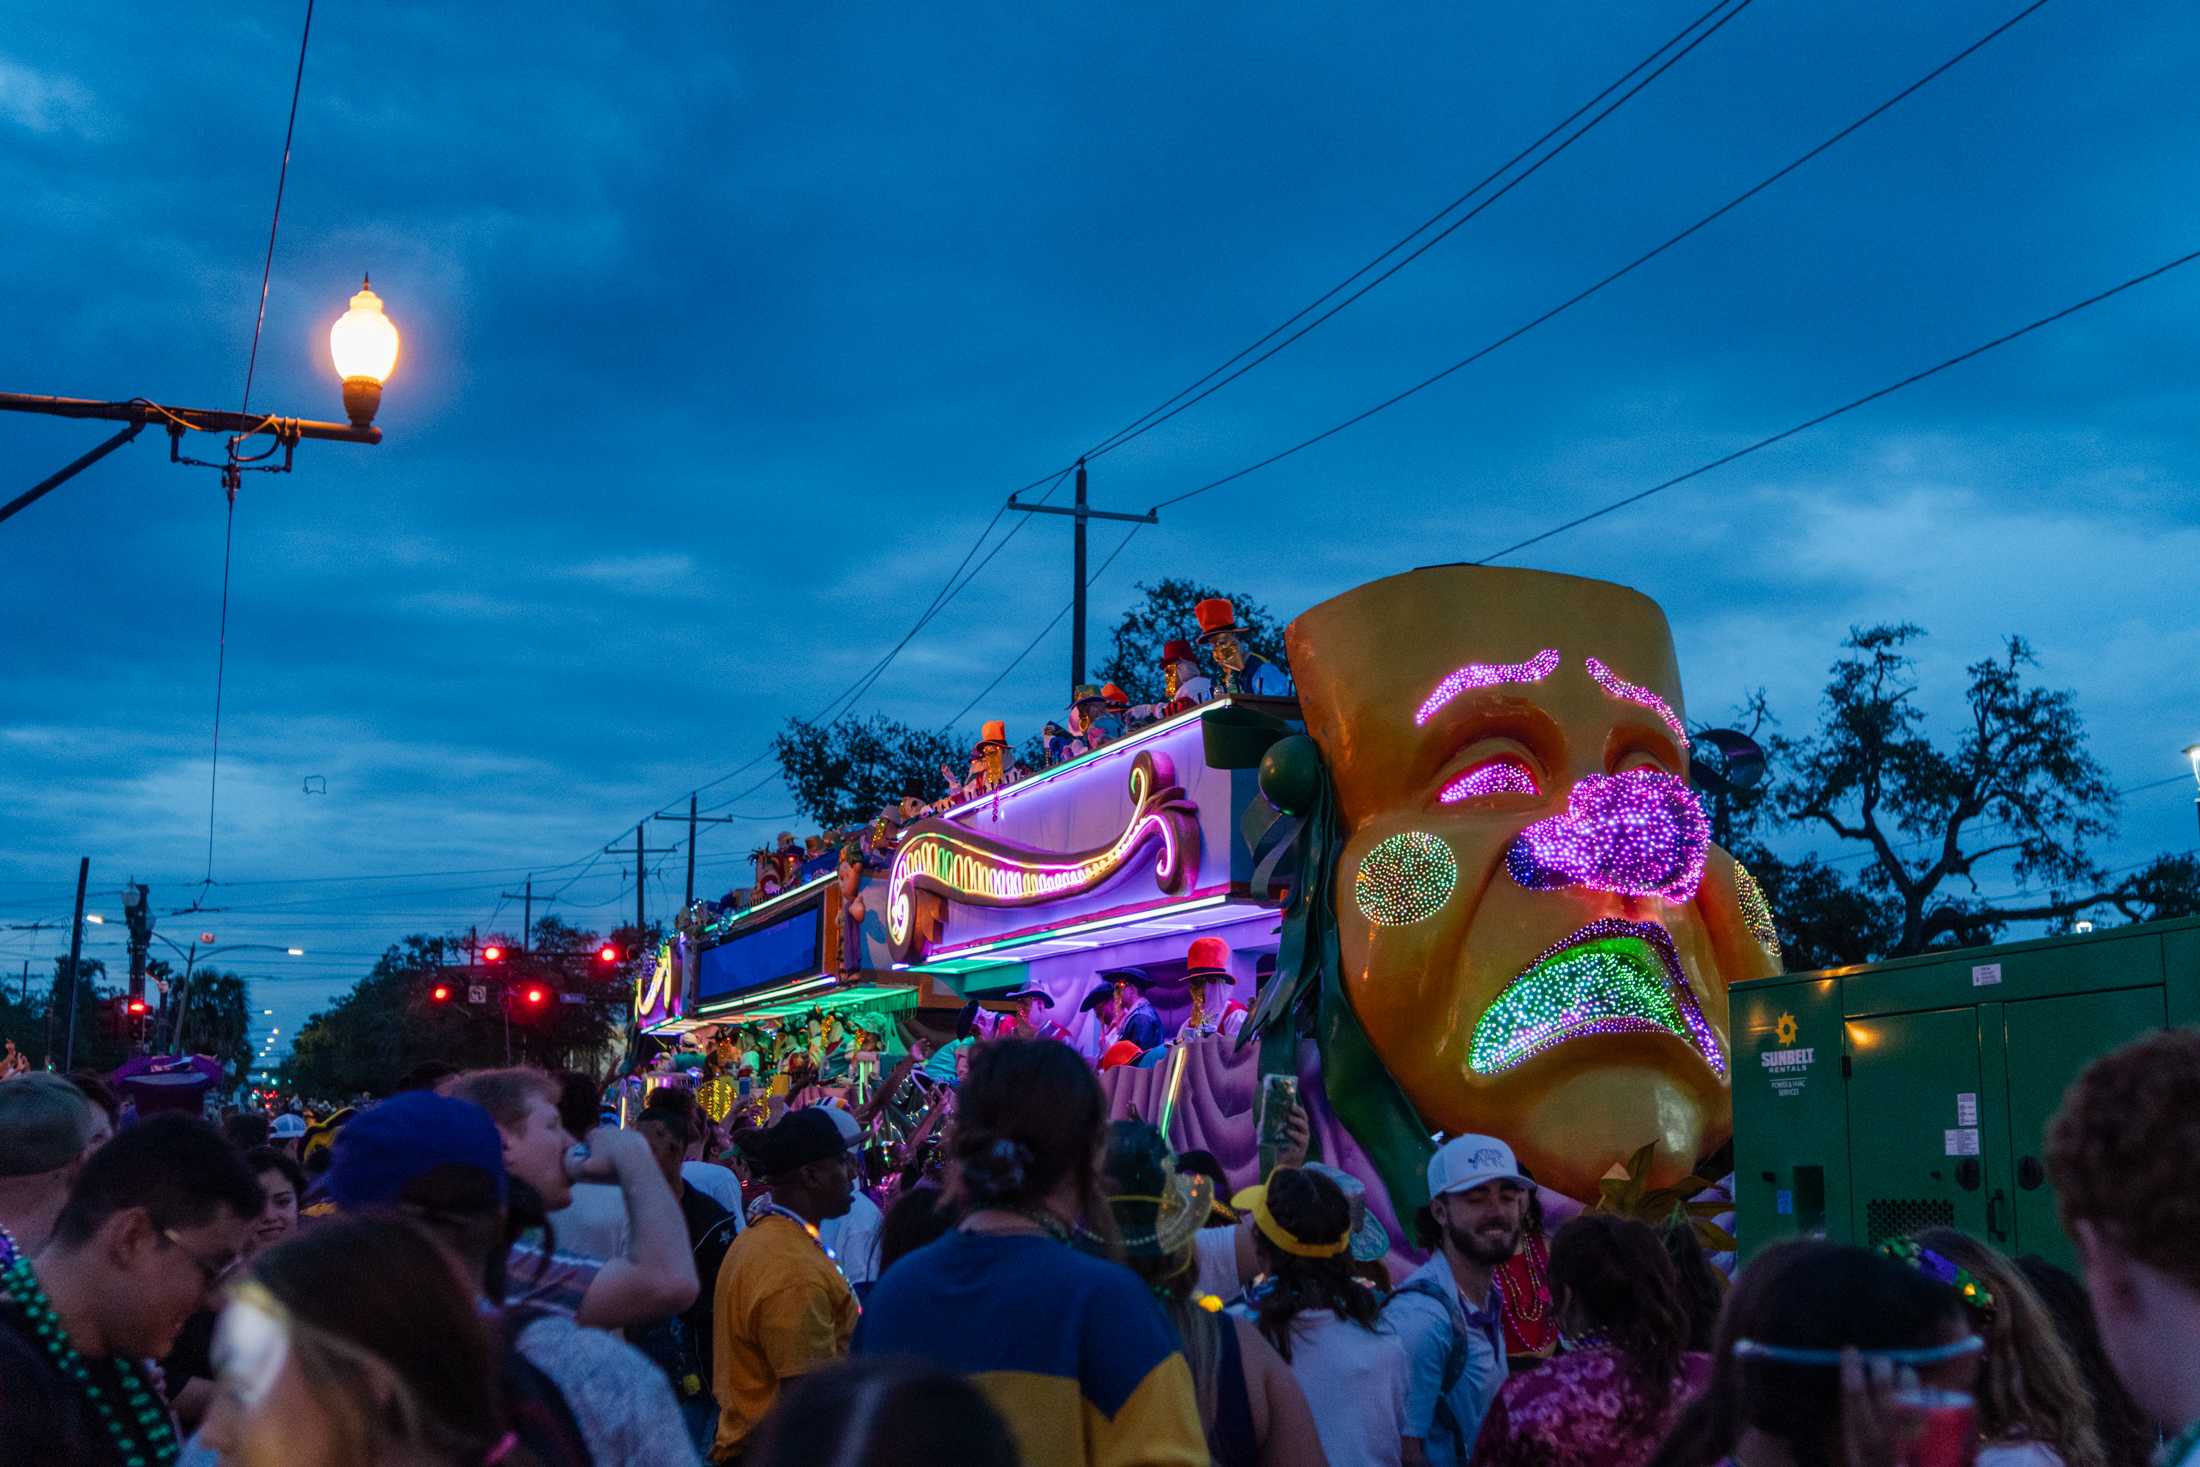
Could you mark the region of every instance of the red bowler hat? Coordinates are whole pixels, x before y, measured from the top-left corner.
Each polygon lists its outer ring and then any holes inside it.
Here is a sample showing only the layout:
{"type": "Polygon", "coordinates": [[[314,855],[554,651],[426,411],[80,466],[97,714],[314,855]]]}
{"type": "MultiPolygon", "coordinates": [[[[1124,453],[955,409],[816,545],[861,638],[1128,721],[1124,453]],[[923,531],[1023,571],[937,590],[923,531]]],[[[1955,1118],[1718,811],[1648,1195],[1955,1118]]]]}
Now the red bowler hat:
{"type": "Polygon", "coordinates": [[[1203,645],[1226,633],[1239,633],[1246,630],[1237,624],[1232,603],[1226,598],[1215,597],[1201,600],[1195,605],[1194,614],[1200,628],[1198,640],[1203,645]]]}
{"type": "Polygon", "coordinates": [[[1228,981],[1231,977],[1227,965],[1231,950],[1222,938],[1211,936],[1202,936],[1193,940],[1187,952],[1187,980],[1204,980],[1218,978],[1228,981]]]}
{"type": "Polygon", "coordinates": [[[1159,660],[1164,665],[1181,661],[1196,662],[1196,651],[1188,640],[1178,638],[1166,641],[1159,660]]]}

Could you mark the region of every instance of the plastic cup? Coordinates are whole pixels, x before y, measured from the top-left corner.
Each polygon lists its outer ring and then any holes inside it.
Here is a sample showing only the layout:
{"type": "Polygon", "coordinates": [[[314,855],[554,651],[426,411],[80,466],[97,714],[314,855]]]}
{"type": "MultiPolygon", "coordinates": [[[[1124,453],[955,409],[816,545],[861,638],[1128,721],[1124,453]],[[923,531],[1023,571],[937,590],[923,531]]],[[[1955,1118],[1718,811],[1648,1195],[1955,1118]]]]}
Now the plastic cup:
{"type": "Polygon", "coordinates": [[[1900,1421],[1900,1440],[1896,1467],[1973,1467],[1977,1442],[1975,1403],[1970,1395],[1960,1392],[1920,1388],[1898,1390],[1888,1398],[1900,1421]]]}

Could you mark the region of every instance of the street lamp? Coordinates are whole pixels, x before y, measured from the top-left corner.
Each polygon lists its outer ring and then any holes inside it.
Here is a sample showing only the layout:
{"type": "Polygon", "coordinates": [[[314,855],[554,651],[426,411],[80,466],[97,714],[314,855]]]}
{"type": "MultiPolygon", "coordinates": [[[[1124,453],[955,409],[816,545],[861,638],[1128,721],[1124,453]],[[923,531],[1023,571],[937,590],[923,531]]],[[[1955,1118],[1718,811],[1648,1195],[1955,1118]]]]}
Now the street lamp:
{"type": "Polygon", "coordinates": [[[380,298],[371,288],[371,279],[363,277],[362,289],[351,298],[350,307],[330,329],[331,357],[343,384],[343,398],[348,417],[355,427],[369,428],[378,410],[382,387],[395,363],[399,352],[399,334],[384,312],[380,298]]]}
{"type": "Polygon", "coordinates": [[[170,439],[170,462],[222,470],[224,491],[233,499],[244,471],[290,472],[295,445],[306,439],[378,445],[382,434],[372,424],[380,403],[381,387],[397,358],[398,334],[371,288],[363,288],[331,329],[331,354],[342,383],[347,423],[307,420],[270,414],[164,406],[140,396],[117,402],[0,391],[0,410],[125,423],[117,433],[0,507],[3,522],[131,440],[150,425],[165,429],[170,439]],[[185,458],[179,448],[185,432],[228,433],[225,458],[219,462],[185,458]],[[265,451],[243,455],[242,446],[263,434],[275,440],[265,451]],[[280,462],[268,462],[280,448],[280,462]]]}

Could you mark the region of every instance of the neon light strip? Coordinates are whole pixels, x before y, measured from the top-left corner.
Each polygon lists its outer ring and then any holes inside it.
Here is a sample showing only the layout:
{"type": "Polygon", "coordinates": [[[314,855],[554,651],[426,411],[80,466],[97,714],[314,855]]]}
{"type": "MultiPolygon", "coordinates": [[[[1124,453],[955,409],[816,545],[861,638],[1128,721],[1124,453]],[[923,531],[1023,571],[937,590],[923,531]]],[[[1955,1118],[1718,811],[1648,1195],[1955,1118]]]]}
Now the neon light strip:
{"type": "Polygon", "coordinates": [[[915,896],[920,891],[935,893],[948,901],[983,906],[1026,906],[1098,887],[1126,869],[1151,838],[1158,837],[1163,848],[1154,870],[1155,883],[1166,893],[1180,889],[1200,850],[1196,812],[1174,781],[1173,765],[1165,753],[1138,752],[1127,774],[1132,810],[1120,834],[1101,850],[1060,855],[986,837],[941,818],[927,819],[904,836],[889,875],[886,896],[886,928],[897,955],[907,957],[915,941],[915,896]]]}
{"type": "Polygon", "coordinates": [[[826,883],[836,879],[837,873],[824,873],[794,888],[780,893],[765,901],[733,913],[724,919],[714,933],[706,930],[705,937],[721,936],[732,927],[812,892],[826,883]]]}
{"type": "Polygon", "coordinates": [[[1437,712],[1462,693],[1473,689],[1511,683],[1535,683],[1547,679],[1560,665],[1560,653],[1555,649],[1545,649],[1527,661],[1510,664],[1469,664],[1459,668],[1441,680],[1416,712],[1415,725],[1425,725],[1437,712]]]}
{"type": "Polygon", "coordinates": [[[1686,751],[1690,746],[1690,740],[1680,719],[1662,697],[1650,689],[1621,679],[1605,664],[1595,657],[1585,659],[1587,672],[1611,697],[1645,707],[1658,714],[1686,751]]]}
{"type": "Polygon", "coordinates": [[[1232,705],[1235,700],[1225,697],[1198,704],[1182,713],[1132,731],[1118,739],[1031,777],[1004,787],[998,791],[976,797],[941,813],[937,818],[958,819],[998,800],[1004,802],[1045,784],[1089,762],[1139,746],[1164,733],[1232,705]]]}
{"type": "Polygon", "coordinates": [[[1483,763],[1446,787],[1439,795],[1439,802],[1445,804],[1459,803],[1465,800],[1501,793],[1539,794],[1535,780],[1524,768],[1508,759],[1483,763]]]}
{"type": "MultiPolygon", "coordinates": [[[[1182,901],[1165,903],[1103,918],[1006,937],[930,955],[925,963],[911,966],[920,969],[1013,948],[1154,920],[1159,917],[1212,908],[1239,901],[1232,893],[1225,892],[1182,901]]],[[[1244,900],[1248,916],[1274,913],[1276,908],[1244,900]]]]}
{"type": "Polygon", "coordinates": [[[836,976],[830,975],[819,975],[810,978],[764,990],[754,994],[738,995],[715,1001],[715,1008],[712,1003],[698,1004],[698,1011],[704,1014],[715,1014],[738,1008],[751,1008],[763,1003],[776,1001],[803,992],[839,982],[836,976]]]}

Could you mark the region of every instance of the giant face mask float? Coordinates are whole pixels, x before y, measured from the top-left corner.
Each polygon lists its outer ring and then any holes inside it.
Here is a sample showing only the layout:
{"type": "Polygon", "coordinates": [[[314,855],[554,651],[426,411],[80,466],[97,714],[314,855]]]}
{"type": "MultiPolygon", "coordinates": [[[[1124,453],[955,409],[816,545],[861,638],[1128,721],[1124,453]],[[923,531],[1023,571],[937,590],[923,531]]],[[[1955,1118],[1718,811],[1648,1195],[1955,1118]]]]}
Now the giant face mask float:
{"type": "Polygon", "coordinates": [[[1541,572],[1440,566],[1378,581],[1310,609],[1289,627],[1288,642],[1303,711],[1323,768],[1297,778],[1326,889],[1312,926],[1333,925],[1336,945],[1311,934],[1257,1018],[1277,1033],[1283,1004],[1303,1002],[1316,1013],[1325,1084],[1340,1115],[1377,1160],[1401,1207],[1417,1193],[1415,1149],[1430,1130],[1502,1135],[1545,1184],[1586,1199],[1612,1163],[1655,1140],[1657,1179],[1672,1180],[1730,1133],[1727,983],[1780,970],[1756,883],[1715,845],[1687,777],[1687,742],[1670,631],[1656,604],[1626,587],[1541,572]]]}

